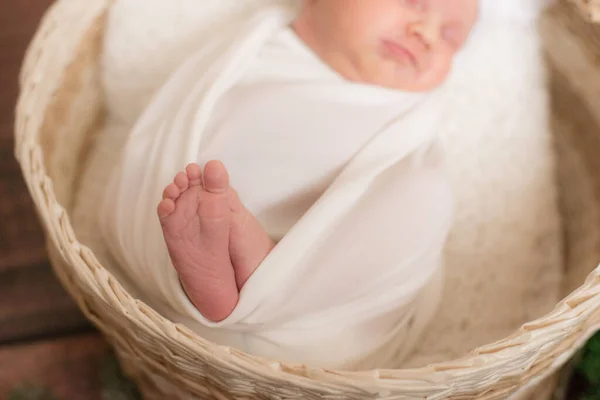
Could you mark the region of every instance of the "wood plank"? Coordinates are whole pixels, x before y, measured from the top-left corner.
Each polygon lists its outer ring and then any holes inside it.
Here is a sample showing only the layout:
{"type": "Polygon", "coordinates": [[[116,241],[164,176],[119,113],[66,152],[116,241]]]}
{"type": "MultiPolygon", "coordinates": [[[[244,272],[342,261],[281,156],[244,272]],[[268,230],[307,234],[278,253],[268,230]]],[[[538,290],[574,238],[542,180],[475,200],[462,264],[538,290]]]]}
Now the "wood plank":
{"type": "Polygon", "coordinates": [[[87,330],[89,325],[54,277],[47,262],[44,240],[31,199],[22,180],[19,167],[13,156],[13,138],[14,110],[18,93],[18,76],[24,54],[42,15],[53,0],[3,0],[0,15],[0,103],[0,339],[5,345],[0,347],[0,399],[40,400],[47,397],[21,396],[14,389],[27,385],[50,389],[53,399],[68,400],[137,399],[131,385],[122,382],[113,362],[106,371],[107,344],[96,333],[52,339],[24,344],[24,340],[47,335],[60,335],[67,331],[87,330]]]}
{"type": "Polygon", "coordinates": [[[84,317],[77,307],[58,282],[47,263],[24,267],[0,274],[0,343],[20,341],[47,336],[91,330],[91,325],[84,317]]]}
{"type": "Polygon", "coordinates": [[[37,27],[42,14],[52,2],[52,0],[3,0],[0,15],[0,83],[0,152],[0,222],[0,272],[9,268],[43,262],[46,258],[43,237],[30,197],[22,180],[19,168],[13,156],[13,136],[14,110],[18,93],[18,76],[25,51],[37,27]]]}
{"type": "Polygon", "coordinates": [[[0,15],[0,88],[0,183],[0,343],[84,329],[88,329],[89,325],[54,277],[48,264],[43,235],[30,196],[22,179],[19,167],[13,155],[13,115],[18,93],[18,75],[25,51],[43,13],[53,0],[5,0],[0,15]]]}
{"type": "Polygon", "coordinates": [[[0,347],[0,399],[16,398],[19,388],[23,394],[25,387],[45,388],[49,390],[55,398],[62,400],[102,400],[103,396],[102,383],[102,367],[108,353],[108,347],[102,338],[94,333],[90,335],[63,338],[55,340],[14,347],[0,347]]]}

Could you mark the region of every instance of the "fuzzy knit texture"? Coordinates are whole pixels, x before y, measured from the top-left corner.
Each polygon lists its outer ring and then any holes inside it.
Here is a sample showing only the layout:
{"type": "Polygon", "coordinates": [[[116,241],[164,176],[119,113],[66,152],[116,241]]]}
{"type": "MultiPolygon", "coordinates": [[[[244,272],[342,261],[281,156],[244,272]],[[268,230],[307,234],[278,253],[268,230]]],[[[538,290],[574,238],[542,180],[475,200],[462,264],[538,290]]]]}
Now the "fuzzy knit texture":
{"type": "Polygon", "coordinates": [[[561,296],[563,257],[560,217],[558,211],[554,151],[549,125],[547,81],[539,37],[535,26],[520,23],[504,24],[487,25],[484,32],[474,38],[472,51],[462,59],[450,81],[456,93],[455,101],[447,109],[447,130],[442,133],[458,202],[453,231],[447,245],[447,260],[445,293],[437,316],[408,365],[415,366],[456,358],[481,345],[493,342],[510,334],[522,324],[549,312],[561,296]]]}
{"type": "MultiPolygon", "coordinates": [[[[457,197],[457,208],[453,230],[447,246],[446,287],[441,306],[437,316],[406,366],[417,366],[458,357],[478,346],[497,340],[509,334],[522,324],[551,310],[560,297],[563,263],[560,219],[557,208],[553,149],[548,119],[546,77],[537,30],[529,17],[509,18],[509,14],[494,12],[493,6],[485,11],[492,15],[473,37],[470,51],[461,56],[449,83],[456,94],[445,115],[446,129],[441,132],[457,197]]],[[[154,92],[193,48],[195,35],[206,35],[225,20],[234,23],[246,10],[241,9],[270,0],[253,0],[234,10],[222,8],[223,0],[205,0],[200,11],[196,0],[178,0],[167,3],[155,0],[118,0],[110,15],[103,57],[103,71],[109,114],[107,122],[97,137],[94,150],[88,161],[72,217],[74,226],[81,241],[93,248],[101,261],[110,266],[111,260],[95,227],[94,211],[129,129],[154,92]]],[[[123,282],[135,294],[134,287],[123,282]]]]}

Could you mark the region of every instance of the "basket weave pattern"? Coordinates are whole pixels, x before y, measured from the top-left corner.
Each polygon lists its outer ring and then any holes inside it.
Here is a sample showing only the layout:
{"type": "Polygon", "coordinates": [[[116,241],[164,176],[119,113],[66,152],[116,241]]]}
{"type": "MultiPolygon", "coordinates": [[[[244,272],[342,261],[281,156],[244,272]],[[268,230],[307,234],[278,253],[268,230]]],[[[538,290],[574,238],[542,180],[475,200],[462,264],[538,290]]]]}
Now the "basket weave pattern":
{"type": "MultiPolygon", "coordinates": [[[[96,324],[115,348],[126,372],[136,380],[146,399],[373,399],[505,399],[520,389],[531,389],[554,373],[600,326],[600,269],[594,272],[550,314],[525,325],[511,336],[497,343],[479,348],[463,359],[416,370],[387,370],[353,373],[310,369],[300,365],[289,365],[261,359],[209,343],[185,328],[171,323],[141,302],[132,298],[100,264],[91,250],[79,243],[68,219],[80,172],[94,134],[102,123],[104,112],[99,79],[98,58],[106,12],[112,0],[59,0],[46,15],[26,57],[21,78],[21,92],[16,119],[16,154],[47,235],[49,252],[56,274],[89,319],[96,324]]],[[[558,137],[559,145],[576,170],[580,167],[589,172],[590,166],[581,160],[595,159],[593,155],[581,155],[587,149],[579,148],[564,137],[558,137]]],[[[600,15],[599,1],[572,0],[592,15],[600,15]]],[[[598,189],[591,184],[582,189],[593,192],[598,189]]],[[[597,254],[586,248],[582,252],[597,254]]]]}

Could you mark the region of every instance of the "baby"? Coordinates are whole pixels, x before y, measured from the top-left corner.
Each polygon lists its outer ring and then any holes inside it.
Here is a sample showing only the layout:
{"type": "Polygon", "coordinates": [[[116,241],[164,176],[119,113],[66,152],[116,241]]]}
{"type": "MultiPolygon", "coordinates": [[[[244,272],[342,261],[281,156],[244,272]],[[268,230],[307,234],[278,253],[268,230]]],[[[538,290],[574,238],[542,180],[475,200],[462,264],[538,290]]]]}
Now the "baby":
{"type": "Polygon", "coordinates": [[[396,366],[408,353],[434,313],[441,293],[442,252],[452,220],[452,195],[439,144],[439,118],[446,101],[444,85],[455,55],[464,46],[478,16],[478,0],[305,0],[294,10],[288,0],[278,0],[238,24],[223,23],[218,34],[199,37],[195,50],[159,90],[132,129],[106,191],[98,225],[114,257],[141,298],[166,317],[182,323],[206,339],[261,357],[328,368],[373,368],[396,366]]]}
{"type": "MultiPolygon", "coordinates": [[[[407,92],[429,92],[442,84],[450,71],[454,55],[463,47],[477,19],[478,0],[304,0],[300,13],[292,24],[293,34],[331,70],[349,82],[407,92]]],[[[230,184],[228,171],[222,162],[213,160],[205,164],[204,171],[195,162],[176,175],[173,182],[166,187],[157,210],[169,254],[186,294],[194,305],[207,319],[217,322],[226,319],[236,307],[242,289],[250,277],[275,246],[275,242],[265,230],[260,222],[244,204],[252,203],[251,189],[238,193],[230,184]]],[[[304,199],[304,213],[323,190],[309,198],[304,199]]],[[[268,168],[277,169],[281,165],[272,165],[268,168]]],[[[275,180],[269,185],[280,185],[275,180]]]]}

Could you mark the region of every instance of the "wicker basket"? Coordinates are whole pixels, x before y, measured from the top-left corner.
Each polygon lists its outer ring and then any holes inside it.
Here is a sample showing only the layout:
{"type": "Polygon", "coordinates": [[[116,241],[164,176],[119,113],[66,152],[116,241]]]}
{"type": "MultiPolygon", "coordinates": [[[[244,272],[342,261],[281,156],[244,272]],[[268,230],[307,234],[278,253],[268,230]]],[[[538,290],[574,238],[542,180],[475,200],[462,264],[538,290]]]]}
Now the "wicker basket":
{"type": "MultiPolygon", "coordinates": [[[[600,269],[587,276],[598,261],[600,227],[600,162],[596,152],[600,146],[600,119],[585,110],[600,109],[600,82],[589,82],[581,75],[597,73],[593,44],[600,38],[600,32],[583,21],[570,6],[563,4],[546,16],[542,25],[552,44],[548,49],[549,61],[554,71],[553,90],[560,161],[561,188],[567,231],[568,261],[567,282],[575,290],[548,315],[525,325],[512,336],[474,351],[467,358],[416,370],[388,370],[350,373],[312,369],[255,358],[232,349],[213,345],[183,327],[172,324],[141,302],[131,297],[103,267],[92,252],[78,242],[70,223],[69,217],[82,165],[90,148],[90,140],[103,122],[104,111],[99,81],[98,59],[106,12],[112,0],[60,0],[48,12],[27,54],[21,78],[21,94],[17,112],[16,135],[16,154],[47,234],[49,255],[57,275],[89,319],[97,325],[114,347],[127,374],[134,378],[146,399],[431,399],[469,399],[546,398],[553,387],[547,382],[600,326],[600,269]]],[[[591,16],[598,7],[595,0],[576,0],[591,16]]]]}

